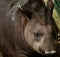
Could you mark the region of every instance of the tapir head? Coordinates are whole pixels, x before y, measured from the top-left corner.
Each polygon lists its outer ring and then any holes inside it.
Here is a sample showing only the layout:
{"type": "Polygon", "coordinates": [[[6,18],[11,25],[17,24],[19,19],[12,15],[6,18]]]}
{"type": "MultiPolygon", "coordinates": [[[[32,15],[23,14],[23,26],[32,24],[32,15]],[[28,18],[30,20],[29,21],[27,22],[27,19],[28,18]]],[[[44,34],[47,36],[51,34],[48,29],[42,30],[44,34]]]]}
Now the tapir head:
{"type": "MultiPolygon", "coordinates": [[[[57,32],[56,25],[53,20],[52,16],[53,8],[53,4],[51,0],[48,0],[47,7],[48,8],[44,7],[44,4],[42,5],[39,4],[38,6],[37,3],[32,3],[32,6],[30,8],[32,11],[30,15],[27,15],[27,16],[29,19],[26,25],[24,32],[25,39],[29,46],[36,51],[41,54],[42,53],[47,54],[51,54],[56,53],[56,46],[57,36],[57,32]]],[[[29,5],[29,4],[28,3],[28,5],[29,5]]],[[[27,7],[27,6],[26,5],[26,7],[27,7]]],[[[26,14],[27,14],[27,13],[26,12],[26,14]]]]}

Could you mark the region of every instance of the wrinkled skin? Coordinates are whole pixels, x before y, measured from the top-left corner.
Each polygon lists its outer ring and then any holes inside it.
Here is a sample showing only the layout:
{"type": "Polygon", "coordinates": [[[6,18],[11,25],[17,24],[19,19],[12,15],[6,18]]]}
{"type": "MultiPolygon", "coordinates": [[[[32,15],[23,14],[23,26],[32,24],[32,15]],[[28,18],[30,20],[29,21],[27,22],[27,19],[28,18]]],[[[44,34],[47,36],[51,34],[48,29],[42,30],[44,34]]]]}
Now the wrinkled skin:
{"type": "Polygon", "coordinates": [[[48,54],[52,54],[56,53],[56,46],[57,48],[56,44],[57,45],[56,43],[57,39],[57,35],[58,31],[57,27],[52,17],[53,9],[53,4],[51,0],[48,0],[47,7],[45,5],[43,1],[44,0],[36,0],[32,1],[34,0],[30,0],[20,8],[18,2],[20,1],[16,2],[18,1],[14,2],[10,3],[10,2],[7,4],[6,4],[6,8],[3,9],[5,9],[3,13],[3,10],[1,15],[3,16],[0,16],[0,24],[1,22],[0,29],[0,50],[3,54],[4,57],[38,57],[43,56],[48,54]],[[7,7],[7,5],[8,5],[10,6],[7,7]],[[41,54],[43,55],[40,55],[41,54]]]}

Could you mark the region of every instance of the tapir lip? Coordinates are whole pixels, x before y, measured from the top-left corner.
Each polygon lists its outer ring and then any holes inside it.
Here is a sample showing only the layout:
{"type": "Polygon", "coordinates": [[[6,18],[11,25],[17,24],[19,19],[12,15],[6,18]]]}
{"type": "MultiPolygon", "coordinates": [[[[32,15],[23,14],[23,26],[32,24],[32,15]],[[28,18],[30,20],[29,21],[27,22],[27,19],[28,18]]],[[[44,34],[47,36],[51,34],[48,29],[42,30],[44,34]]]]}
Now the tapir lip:
{"type": "Polygon", "coordinates": [[[56,51],[54,50],[48,51],[44,51],[40,49],[39,49],[41,53],[42,54],[47,55],[51,55],[56,54],[56,51]]]}
{"type": "Polygon", "coordinates": [[[54,50],[50,51],[45,51],[45,54],[53,54],[57,52],[54,50]]]}

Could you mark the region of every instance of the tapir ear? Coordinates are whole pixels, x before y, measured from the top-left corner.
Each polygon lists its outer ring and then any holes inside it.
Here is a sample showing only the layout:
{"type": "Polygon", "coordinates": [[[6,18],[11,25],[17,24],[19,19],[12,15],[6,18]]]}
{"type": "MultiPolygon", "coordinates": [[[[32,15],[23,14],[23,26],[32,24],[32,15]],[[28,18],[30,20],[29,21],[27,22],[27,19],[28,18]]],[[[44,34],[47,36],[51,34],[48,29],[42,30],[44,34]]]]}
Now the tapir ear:
{"type": "Polygon", "coordinates": [[[33,11],[31,11],[28,9],[23,9],[23,13],[30,19],[31,19],[33,11]]]}
{"type": "Polygon", "coordinates": [[[36,8],[37,2],[34,1],[33,3],[33,0],[29,0],[28,2],[23,5],[19,6],[21,11],[25,14],[26,14],[26,16],[30,19],[32,16],[33,10],[36,8]]]}
{"type": "Polygon", "coordinates": [[[47,3],[47,12],[48,18],[52,17],[53,11],[54,4],[52,0],[48,0],[47,3]]]}
{"type": "Polygon", "coordinates": [[[24,15],[30,19],[31,19],[32,15],[33,12],[28,9],[22,8],[20,8],[20,10],[23,14],[24,15]]]}

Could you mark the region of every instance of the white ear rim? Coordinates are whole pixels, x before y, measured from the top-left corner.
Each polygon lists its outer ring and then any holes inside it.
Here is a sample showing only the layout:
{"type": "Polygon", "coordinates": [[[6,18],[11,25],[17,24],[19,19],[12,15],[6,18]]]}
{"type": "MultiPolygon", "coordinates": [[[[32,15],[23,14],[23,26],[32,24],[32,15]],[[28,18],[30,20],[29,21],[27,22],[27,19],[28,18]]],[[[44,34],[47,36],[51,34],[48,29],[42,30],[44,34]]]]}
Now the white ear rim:
{"type": "Polygon", "coordinates": [[[56,3],[54,2],[56,1],[52,0],[53,3],[56,3]]]}
{"type": "MultiPolygon", "coordinates": [[[[43,0],[46,6],[47,6],[47,3],[45,3],[49,0],[43,0]]],[[[54,2],[56,1],[52,0],[53,3],[56,3],[54,2]]]]}
{"type": "Polygon", "coordinates": [[[45,3],[49,0],[43,0],[46,6],[47,6],[47,3],[45,3]]]}

